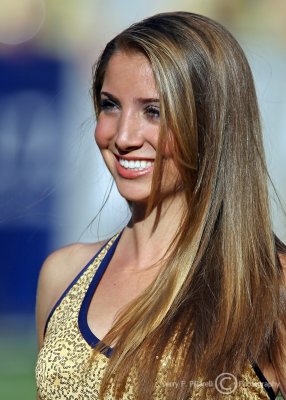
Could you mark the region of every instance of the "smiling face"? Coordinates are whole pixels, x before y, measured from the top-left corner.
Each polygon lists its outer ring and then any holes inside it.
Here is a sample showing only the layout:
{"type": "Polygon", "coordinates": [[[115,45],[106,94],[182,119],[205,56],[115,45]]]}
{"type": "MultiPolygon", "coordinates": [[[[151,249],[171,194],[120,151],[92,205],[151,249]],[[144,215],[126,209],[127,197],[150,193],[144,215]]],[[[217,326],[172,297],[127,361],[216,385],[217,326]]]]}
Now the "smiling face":
{"type": "MultiPolygon", "coordinates": [[[[110,58],[105,74],[101,92],[99,112],[95,134],[96,141],[106,164],[114,178],[119,191],[123,197],[132,202],[146,202],[151,191],[152,177],[158,143],[160,127],[160,111],[159,96],[150,64],[144,55],[138,52],[134,53],[117,52],[110,58]]],[[[168,174],[170,177],[170,171],[168,167],[168,174]]]]}

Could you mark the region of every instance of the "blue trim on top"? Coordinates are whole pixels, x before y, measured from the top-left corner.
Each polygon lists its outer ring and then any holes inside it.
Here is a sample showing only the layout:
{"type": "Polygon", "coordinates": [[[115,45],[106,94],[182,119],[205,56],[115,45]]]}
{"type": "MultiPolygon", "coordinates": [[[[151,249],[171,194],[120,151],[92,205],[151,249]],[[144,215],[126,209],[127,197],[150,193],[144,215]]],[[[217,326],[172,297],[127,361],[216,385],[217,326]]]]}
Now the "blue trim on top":
{"type": "Polygon", "coordinates": [[[267,393],[268,395],[270,400],[275,400],[276,398],[275,392],[274,391],[271,385],[266,378],[260,369],[258,365],[254,362],[250,363],[252,364],[253,369],[260,381],[263,385],[263,387],[267,393]]]}
{"type": "MultiPolygon", "coordinates": [[[[79,329],[83,337],[88,344],[93,348],[101,341],[91,330],[88,324],[87,317],[89,307],[94,294],[98,285],[112,258],[118,243],[123,231],[122,231],[113,243],[107,252],[105,256],[101,262],[92,280],[84,297],[79,313],[78,319],[78,323],[79,329]]],[[[110,357],[112,353],[112,348],[107,346],[105,350],[102,353],[108,357],[110,357]]]]}
{"type": "Polygon", "coordinates": [[[107,245],[110,241],[111,239],[107,241],[85,266],[78,274],[68,286],[56,303],[49,314],[45,325],[44,332],[43,336],[45,337],[46,332],[48,325],[49,322],[53,314],[56,309],[60,304],[64,298],[70,290],[79,279],[81,276],[91,264],[100,253],[107,245]]]}

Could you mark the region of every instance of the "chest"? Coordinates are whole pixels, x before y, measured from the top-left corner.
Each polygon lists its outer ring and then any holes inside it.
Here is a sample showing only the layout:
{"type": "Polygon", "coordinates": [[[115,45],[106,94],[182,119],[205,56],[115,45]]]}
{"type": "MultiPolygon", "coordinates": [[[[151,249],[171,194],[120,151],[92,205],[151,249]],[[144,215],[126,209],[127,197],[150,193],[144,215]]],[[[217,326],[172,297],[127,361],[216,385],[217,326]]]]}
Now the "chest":
{"type": "Polygon", "coordinates": [[[94,292],[89,306],[87,316],[88,324],[91,330],[98,338],[102,339],[111,328],[115,320],[119,314],[149,286],[155,278],[159,269],[136,270],[136,268],[128,267],[124,267],[124,265],[109,264],[109,267],[104,274],[94,292]]]}

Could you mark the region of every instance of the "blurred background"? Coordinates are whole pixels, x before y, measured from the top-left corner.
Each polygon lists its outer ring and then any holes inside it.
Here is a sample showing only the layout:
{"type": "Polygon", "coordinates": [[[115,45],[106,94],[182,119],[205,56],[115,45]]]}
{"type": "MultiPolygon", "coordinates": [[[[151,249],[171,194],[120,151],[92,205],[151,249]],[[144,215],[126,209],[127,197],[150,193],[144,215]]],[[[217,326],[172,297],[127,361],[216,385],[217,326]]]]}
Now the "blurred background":
{"type": "MultiPolygon", "coordinates": [[[[0,0],[0,247],[1,251],[0,308],[0,400],[35,398],[34,370],[36,355],[36,342],[34,314],[37,279],[42,262],[50,252],[63,245],[77,241],[95,241],[110,236],[128,221],[128,208],[113,188],[111,179],[104,167],[94,143],[95,120],[90,94],[92,65],[108,40],[131,23],[158,12],[183,10],[201,13],[222,22],[237,38],[246,52],[254,74],[263,122],[268,165],[272,180],[284,205],[286,200],[286,23],[286,0],[148,0],[137,2],[130,0],[86,0],[78,1],[48,0],[0,0]],[[110,191],[111,195],[100,216],[93,221],[110,191]]],[[[275,230],[282,239],[286,241],[286,221],[272,189],[273,218],[275,230]]]]}

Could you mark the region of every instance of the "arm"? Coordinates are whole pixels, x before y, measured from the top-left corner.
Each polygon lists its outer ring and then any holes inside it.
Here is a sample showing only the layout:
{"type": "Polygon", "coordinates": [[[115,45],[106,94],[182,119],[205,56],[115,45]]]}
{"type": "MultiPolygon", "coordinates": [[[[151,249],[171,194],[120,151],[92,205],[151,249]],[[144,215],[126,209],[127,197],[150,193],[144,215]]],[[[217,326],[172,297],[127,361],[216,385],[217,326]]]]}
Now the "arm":
{"type": "Polygon", "coordinates": [[[64,274],[66,269],[65,250],[61,249],[49,256],[44,263],[41,269],[38,282],[36,308],[36,320],[38,343],[39,350],[42,346],[44,337],[44,329],[50,311],[57,300],[57,296],[60,297],[60,291],[64,292],[64,282],[65,284],[64,274]]]}
{"type": "MultiPolygon", "coordinates": [[[[49,256],[44,263],[41,269],[38,282],[36,308],[36,319],[38,342],[38,348],[41,349],[44,339],[44,330],[47,318],[53,306],[57,300],[57,296],[60,297],[60,291],[64,289],[65,280],[63,277],[67,268],[66,251],[65,249],[61,249],[49,256]]],[[[37,393],[37,400],[41,400],[39,393],[37,393]]]]}

